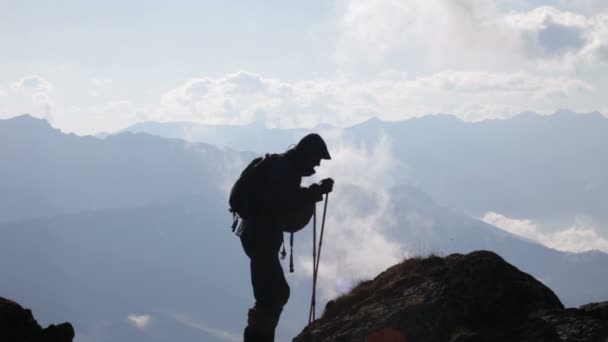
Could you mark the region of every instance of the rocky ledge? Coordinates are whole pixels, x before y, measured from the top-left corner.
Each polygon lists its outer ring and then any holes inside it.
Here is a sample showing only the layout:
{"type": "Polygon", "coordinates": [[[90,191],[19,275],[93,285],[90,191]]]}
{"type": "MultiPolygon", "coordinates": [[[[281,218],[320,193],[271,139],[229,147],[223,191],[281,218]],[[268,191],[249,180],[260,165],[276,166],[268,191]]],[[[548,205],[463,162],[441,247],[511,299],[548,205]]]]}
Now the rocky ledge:
{"type": "Polygon", "coordinates": [[[295,338],[293,342],[332,341],[399,342],[424,342],[428,341],[449,342],[552,342],[556,341],[597,342],[608,342],[608,302],[589,304],[577,309],[565,309],[554,292],[539,281],[508,263],[495,253],[487,251],[477,251],[465,255],[453,254],[446,257],[411,258],[388,269],[372,280],[363,282],[348,293],[329,302],[322,317],[306,328],[295,338]]]}
{"type": "Polygon", "coordinates": [[[46,328],[42,328],[33,317],[31,310],[25,309],[18,304],[10,300],[0,297],[0,341],[15,342],[71,342],[75,335],[73,327],[70,323],[64,323],[57,325],[52,324],[46,328]]]}

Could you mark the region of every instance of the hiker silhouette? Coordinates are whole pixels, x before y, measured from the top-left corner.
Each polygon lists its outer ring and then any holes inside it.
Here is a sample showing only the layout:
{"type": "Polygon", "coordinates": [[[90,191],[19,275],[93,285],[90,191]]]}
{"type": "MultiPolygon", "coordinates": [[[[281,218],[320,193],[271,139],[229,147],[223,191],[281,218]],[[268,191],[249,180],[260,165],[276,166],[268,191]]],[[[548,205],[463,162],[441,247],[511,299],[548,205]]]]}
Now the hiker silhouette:
{"type": "MultiPolygon", "coordinates": [[[[279,258],[279,251],[284,244],[283,233],[288,232],[292,233],[301,229],[309,222],[313,214],[315,203],[323,200],[323,195],[332,191],[334,182],[330,177],[308,187],[301,187],[302,177],[312,176],[322,159],[331,160],[326,144],[318,134],[313,133],[303,137],[296,146],[280,154],[268,154],[252,161],[235,184],[231,192],[230,199],[231,211],[242,218],[238,231],[244,251],[250,260],[251,281],[256,304],[248,312],[248,318],[244,333],[244,342],[259,342],[274,341],[275,330],[284,306],[288,300],[290,292],[279,258]]],[[[235,219],[234,229],[239,220],[235,219]]]]}

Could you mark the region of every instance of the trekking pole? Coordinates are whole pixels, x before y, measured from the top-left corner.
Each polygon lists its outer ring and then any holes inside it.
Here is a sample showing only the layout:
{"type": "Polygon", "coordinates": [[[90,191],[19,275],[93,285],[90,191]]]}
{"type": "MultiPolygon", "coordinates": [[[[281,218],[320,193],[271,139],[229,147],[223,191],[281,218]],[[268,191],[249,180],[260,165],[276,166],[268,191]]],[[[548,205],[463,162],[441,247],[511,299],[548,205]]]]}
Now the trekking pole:
{"type": "Polygon", "coordinates": [[[316,209],[316,202],[313,208],[313,253],[313,284],[309,314],[308,325],[313,321],[313,312],[315,308],[316,286],[314,285],[316,282],[316,274],[315,270],[316,260],[316,209]]]}
{"type": "Polygon", "coordinates": [[[327,210],[329,193],[327,193],[325,199],[323,214],[322,219],[320,236],[316,262],[315,273],[318,273],[319,266],[320,260],[321,250],[323,239],[325,222],[326,214],[327,210]]]}
{"type": "MultiPolygon", "coordinates": [[[[321,250],[323,238],[325,222],[326,215],[328,202],[329,193],[327,193],[325,199],[323,214],[322,219],[321,230],[319,240],[318,255],[316,250],[312,251],[315,256],[313,258],[313,292],[311,302],[311,306],[309,316],[309,325],[312,324],[312,328],[314,328],[314,322],[316,319],[316,285],[318,276],[318,272],[320,261],[321,250]]],[[[316,246],[316,209],[314,212],[313,229],[314,239],[314,243],[316,246]]]]}

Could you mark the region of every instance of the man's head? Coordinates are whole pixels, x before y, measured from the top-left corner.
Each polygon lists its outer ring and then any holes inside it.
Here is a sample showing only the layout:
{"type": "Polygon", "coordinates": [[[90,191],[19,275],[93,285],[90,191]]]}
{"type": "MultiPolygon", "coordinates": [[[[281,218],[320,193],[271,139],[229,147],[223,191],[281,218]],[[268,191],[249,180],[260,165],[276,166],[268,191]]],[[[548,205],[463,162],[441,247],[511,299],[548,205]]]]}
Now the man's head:
{"type": "Polygon", "coordinates": [[[315,133],[311,133],[302,138],[295,148],[299,161],[300,166],[303,176],[312,176],[315,172],[314,167],[319,166],[322,159],[330,160],[331,158],[325,143],[321,136],[315,133]]]}

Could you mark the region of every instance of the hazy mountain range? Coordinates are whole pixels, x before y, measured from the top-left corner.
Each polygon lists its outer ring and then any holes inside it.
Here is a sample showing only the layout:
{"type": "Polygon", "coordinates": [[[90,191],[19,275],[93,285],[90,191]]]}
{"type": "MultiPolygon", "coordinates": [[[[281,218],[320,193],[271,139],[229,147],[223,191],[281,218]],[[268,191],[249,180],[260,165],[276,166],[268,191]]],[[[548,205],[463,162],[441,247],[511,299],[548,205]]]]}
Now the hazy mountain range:
{"type": "MultiPolygon", "coordinates": [[[[245,163],[255,154],[235,150],[280,151],[296,141],[307,130],[267,130],[260,126],[223,127],[236,132],[232,141],[248,136],[253,140],[247,145],[209,141],[212,145],[126,132],[101,139],[62,133],[41,120],[23,116],[0,121],[0,246],[0,294],[34,310],[41,323],[71,320],[75,327],[78,341],[154,341],[175,340],[238,341],[252,297],[248,276],[248,263],[229,227],[230,219],[226,203],[227,189],[245,163]]],[[[491,209],[509,215],[560,221],[571,213],[588,215],[602,223],[604,203],[590,203],[607,193],[604,171],[608,163],[601,146],[608,146],[608,120],[599,116],[563,113],[545,118],[530,114],[509,120],[469,124],[444,115],[395,123],[373,120],[345,129],[320,126],[320,130],[345,144],[372,145],[388,136],[394,156],[403,162],[384,192],[360,184],[338,184],[332,197],[326,254],[322,268],[336,270],[340,278],[353,282],[384,264],[353,275],[344,263],[357,253],[357,232],[351,230],[349,218],[368,225],[383,224],[378,237],[399,245],[403,253],[448,253],[490,248],[521,269],[534,275],[553,289],[567,306],[608,299],[608,255],[601,252],[563,253],[516,236],[471,217],[491,209]],[[577,187],[592,184],[585,192],[577,187]]],[[[288,276],[293,293],[280,325],[279,339],[286,340],[301,330],[306,320],[310,281],[306,274],[305,255],[309,255],[310,232],[296,234],[296,274],[288,276]]],[[[322,286],[331,289],[332,273],[321,276],[322,286]]],[[[230,142],[230,133],[217,135],[230,142]]],[[[375,259],[371,254],[362,260],[375,259]]]]}
{"type": "MultiPolygon", "coordinates": [[[[451,115],[437,115],[401,121],[389,122],[373,119],[354,126],[342,129],[326,126],[319,126],[313,130],[332,136],[339,136],[341,141],[372,146],[383,136],[390,141],[394,155],[403,165],[401,181],[421,188],[438,202],[479,217],[488,211],[495,211],[510,217],[534,219],[556,229],[572,223],[573,217],[583,217],[593,222],[604,235],[608,236],[608,178],[605,173],[608,168],[608,119],[599,113],[578,114],[568,111],[559,111],[552,115],[545,116],[527,112],[508,120],[488,120],[469,124],[451,115]]],[[[283,151],[311,129],[267,129],[260,123],[244,126],[216,126],[187,123],[162,123],[147,122],[134,125],[125,130],[206,143],[260,153],[271,151],[283,151]]]]}
{"type": "Polygon", "coordinates": [[[2,193],[0,200],[0,222],[26,218],[108,208],[134,207],[149,203],[164,202],[189,193],[211,193],[219,197],[218,179],[225,175],[226,167],[239,162],[243,154],[227,150],[222,150],[206,144],[193,144],[178,140],[161,139],[147,135],[122,134],[102,140],[88,136],[82,137],[71,134],[65,134],[51,127],[46,121],[26,116],[21,116],[12,119],[0,121],[0,159],[2,163],[0,182],[2,193]]]}

